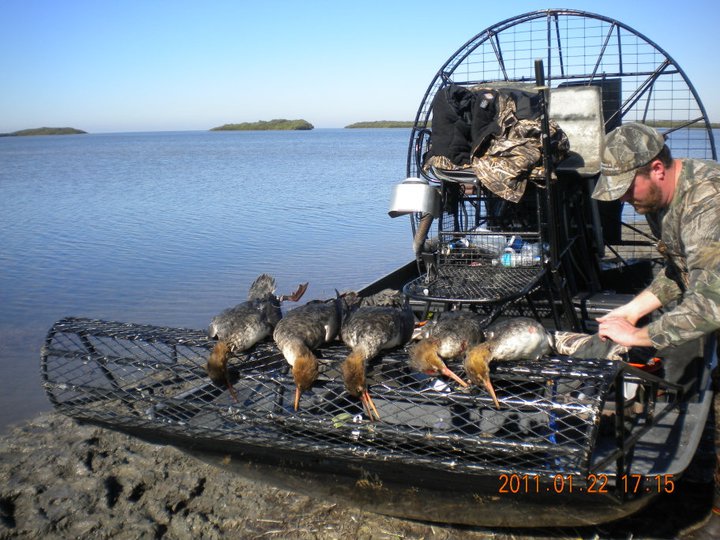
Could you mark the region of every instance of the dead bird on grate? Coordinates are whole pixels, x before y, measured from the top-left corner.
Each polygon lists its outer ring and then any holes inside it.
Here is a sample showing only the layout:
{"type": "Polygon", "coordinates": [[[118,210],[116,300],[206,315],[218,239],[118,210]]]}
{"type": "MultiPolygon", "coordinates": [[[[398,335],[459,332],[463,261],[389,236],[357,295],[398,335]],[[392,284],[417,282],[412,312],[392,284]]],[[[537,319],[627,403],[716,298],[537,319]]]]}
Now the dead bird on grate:
{"type": "Polygon", "coordinates": [[[552,335],[537,321],[526,316],[495,322],[484,331],[485,341],[471,348],[467,351],[464,363],[465,370],[472,383],[479,386],[484,386],[490,394],[497,409],[500,405],[489,377],[489,362],[497,360],[536,360],[550,352],[552,345],[552,335]]]}
{"type": "Polygon", "coordinates": [[[460,356],[470,348],[483,341],[483,328],[486,322],[486,318],[474,312],[463,310],[442,312],[437,319],[430,320],[422,329],[420,333],[420,341],[409,348],[409,364],[411,368],[432,376],[446,375],[463,386],[468,384],[448,368],[444,361],[460,356]]]}
{"type": "Polygon", "coordinates": [[[414,316],[407,299],[401,292],[386,290],[363,300],[361,306],[350,315],[341,330],[341,338],[352,350],[342,365],[343,381],[348,392],[362,401],[363,407],[370,420],[381,419],[369,394],[366,379],[367,362],[374,357],[382,350],[402,346],[410,340],[414,327],[414,316]]]}
{"type": "Polygon", "coordinates": [[[301,394],[310,388],[317,378],[319,371],[319,362],[313,351],[323,344],[334,340],[339,334],[342,323],[360,300],[356,293],[338,293],[335,299],[323,300],[313,300],[288,312],[277,324],[273,333],[273,338],[282,354],[291,367],[296,389],[293,409],[298,410],[301,394]]]}
{"type": "Polygon", "coordinates": [[[275,326],[282,317],[280,303],[285,300],[298,301],[307,289],[307,283],[301,284],[292,295],[275,296],[275,279],[267,274],[262,274],[251,284],[246,301],[225,310],[211,320],[208,330],[208,337],[217,338],[218,342],[211,353],[206,366],[206,371],[213,382],[218,385],[225,384],[236,401],[237,397],[228,376],[227,365],[230,355],[244,351],[248,349],[271,334],[275,326]]]}

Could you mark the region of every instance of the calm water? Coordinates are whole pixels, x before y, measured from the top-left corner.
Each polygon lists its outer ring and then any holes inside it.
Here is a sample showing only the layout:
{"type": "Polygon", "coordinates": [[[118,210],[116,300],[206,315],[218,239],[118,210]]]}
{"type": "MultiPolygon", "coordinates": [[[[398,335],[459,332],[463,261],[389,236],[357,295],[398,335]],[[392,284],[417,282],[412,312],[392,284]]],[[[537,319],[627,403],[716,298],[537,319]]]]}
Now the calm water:
{"type": "Polygon", "coordinates": [[[279,292],[291,292],[299,282],[311,282],[304,300],[332,296],[335,289],[359,288],[412,258],[411,233],[407,218],[389,219],[387,210],[393,185],[404,178],[409,130],[368,130],[318,129],[307,132],[193,132],[110,134],[52,137],[0,138],[0,430],[50,408],[39,379],[39,353],[46,333],[55,321],[68,315],[190,328],[204,328],[215,313],[244,299],[249,285],[259,273],[268,272],[276,276],[279,292]]]}

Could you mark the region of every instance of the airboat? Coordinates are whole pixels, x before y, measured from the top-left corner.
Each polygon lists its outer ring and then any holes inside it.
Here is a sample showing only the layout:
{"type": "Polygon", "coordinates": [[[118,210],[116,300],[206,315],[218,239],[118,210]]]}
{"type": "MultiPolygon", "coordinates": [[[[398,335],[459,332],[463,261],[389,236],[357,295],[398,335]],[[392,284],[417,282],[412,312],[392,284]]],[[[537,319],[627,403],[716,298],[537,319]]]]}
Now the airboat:
{"type": "MultiPolygon", "coordinates": [[[[488,526],[574,526],[602,523],[635,513],[658,495],[671,492],[691,461],[706,422],[711,402],[710,371],[717,361],[713,339],[700,340],[679,351],[633,350],[624,361],[554,353],[540,360],[497,363],[491,369],[500,409],[485,392],[463,390],[409,369],[406,348],[394,349],[371,362],[368,379],[381,420],[371,422],[344,389],[338,367],[349,351],[340,341],[320,349],[321,373],[297,412],[293,407],[294,384],[286,362],[272,342],[262,342],[232,362],[232,383],[238,399],[208,380],[204,367],[213,344],[204,331],[68,317],[53,324],[40,354],[44,388],[55,409],[71,417],[179,448],[219,466],[290,489],[341,500],[374,512],[429,521],[488,526]]],[[[619,203],[592,201],[590,194],[598,178],[602,135],[625,121],[647,122],[663,131],[675,157],[717,158],[712,129],[701,100],[682,69],[661,47],[619,21],[577,10],[549,9],[520,15],[492,25],[463,44],[436,73],[421,101],[409,139],[405,182],[395,187],[389,215],[409,219],[415,259],[359,291],[366,296],[387,288],[404,290],[420,322],[449,309],[472,309],[492,320],[531,315],[552,330],[594,333],[596,317],[626,302],[647,285],[663,262],[655,250],[653,233],[639,217],[619,203]],[[510,100],[520,109],[518,97],[527,101],[537,133],[534,164],[516,175],[489,182],[485,167],[451,153],[456,132],[470,133],[469,155],[484,157],[490,150],[485,131],[499,127],[488,103],[510,100]],[[504,250],[519,239],[528,249],[524,256],[504,250]],[[564,153],[551,130],[558,127],[568,141],[564,153]],[[483,112],[491,123],[478,124],[483,112]]]]}

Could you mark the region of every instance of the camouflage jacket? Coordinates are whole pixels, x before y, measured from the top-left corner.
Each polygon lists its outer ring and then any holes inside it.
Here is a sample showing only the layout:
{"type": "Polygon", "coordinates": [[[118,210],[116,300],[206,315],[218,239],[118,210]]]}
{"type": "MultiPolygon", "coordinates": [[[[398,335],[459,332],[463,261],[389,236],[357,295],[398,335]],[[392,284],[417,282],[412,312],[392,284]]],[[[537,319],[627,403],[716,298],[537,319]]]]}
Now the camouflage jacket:
{"type": "MultiPolygon", "coordinates": [[[[467,105],[460,109],[467,116],[472,114],[472,118],[464,120],[457,110],[448,111],[445,94],[439,92],[434,101],[432,147],[426,157],[423,169],[428,170],[433,167],[445,170],[471,169],[480,183],[496,195],[512,202],[518,202],[524,194],[529,179],[541,185],[544,178],[542,163],[542,121],[539,110],[531,111],[532,107],[538,107],[537,102],[526,97],[525,93],[474,88],[465,92],[479,96],[475,101],[492,103],[492,119],[484,118],[482,122],[476,122],[475,118],[484,108],[467,105]]],[[[551,156],[556,163],[568,156],[569,142],[567,136],[554,120],[549,120],[551,156]]]]}
{"type": "Polygon", "coordinates": [[[660,250],[670,262],[656,277],[648,288],[664,306],[674,301],[679,302],[675,308],[666,312],[648,326],[649,336],[654,346],[658,348],[685,343],[720,328],[720,164],[710,161],[684,159],[673,199],[662,217],[660,250]]]}

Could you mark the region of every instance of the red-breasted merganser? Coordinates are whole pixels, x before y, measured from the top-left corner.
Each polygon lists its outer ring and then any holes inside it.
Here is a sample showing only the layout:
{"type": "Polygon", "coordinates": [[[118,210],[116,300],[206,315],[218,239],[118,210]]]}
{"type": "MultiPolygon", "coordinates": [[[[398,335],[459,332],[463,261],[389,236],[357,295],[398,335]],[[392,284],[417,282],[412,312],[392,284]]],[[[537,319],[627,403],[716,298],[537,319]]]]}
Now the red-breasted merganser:
{"type": "Polygon", "coordinates": [[[348,314],[353,303],[354,293],[347,293],[351,296],[338,294],[336,298],[328,300],[313,300],[304,305],[290,311],[278,322],[273,333],[273,338],[284,357],[291,367],[296,389],[293,409],[298,410],[300,397],[302,393],[310,388],[317,378],[319,371],[319,362],[313,351],[322,345],[337,338],[343,321],[348,314]]]}
{"type": "Polygon", "coordinates": [[[485,318],[474,312],[463,310],[442,312],[437,319],[432,319],[422,328],[420,341],[409,349],[409,364],[414,369],[432,376],[444,375],[454,380],[463,386],[468,384],[448,368],[444,361],[459,356],[469,349],[483,340],[483,327],[485,323],[485,318]]]}
{"type": "Polygon", "coordinates": [[[363,300],[360,307],[350,315],[341,330],[341,338],[352,350],[342,366],[343,381],[348,392],[362,401],[363,407],[370,420],[379,419],[379,414],[369,394],[366,379],[366,363],[382,350],[402,346],[410,340],[414,327],[414,316],[407,299],[398,291],[382,291],[376,295],[363,300]]]}
{"type": "Polygon", "coordinates": [[[224,383],[228,388],[233,398],[238,399],[228,377],[227,366],[230,355],[245,351],[271,334],[275,326],[282,317],[280,302],[284,300],[298,301],[307,289],[307,283],[300,285],[292,295],[284,295],[279,297],[275,295],[275,279],[267,274],[261,274],[252,284],[249,290],[247,301],[225,310],[211,320],[208,330],[208,337],[219,339],[207,361],[206,370],[212,381],[219,385],[224,383]]]}
{"type": "Polygon", "coordinates": [[[474,346],[467,351],[464,364],[465,371],[473,384],[484,386],[490,394],[497,409],[499,404],[489,376],[489,362],[496,360],[516,360],[520,359],[537,360],[551,351],[552,337],[542,325],[534,319],[522,317],[495,322],[484,331],[486,341],[474,346]]]}

